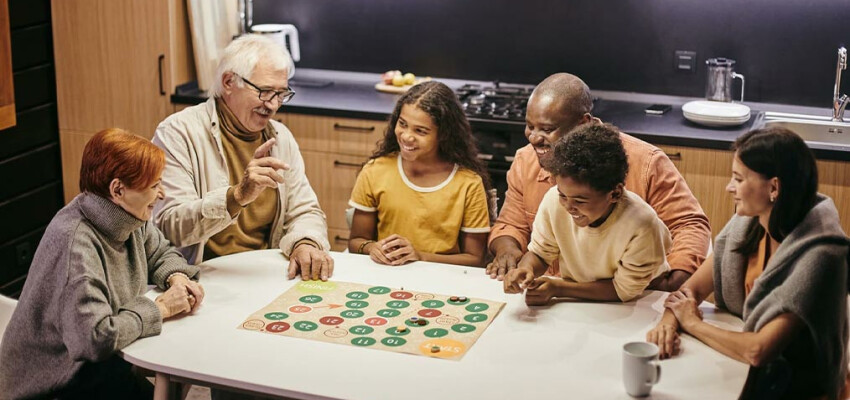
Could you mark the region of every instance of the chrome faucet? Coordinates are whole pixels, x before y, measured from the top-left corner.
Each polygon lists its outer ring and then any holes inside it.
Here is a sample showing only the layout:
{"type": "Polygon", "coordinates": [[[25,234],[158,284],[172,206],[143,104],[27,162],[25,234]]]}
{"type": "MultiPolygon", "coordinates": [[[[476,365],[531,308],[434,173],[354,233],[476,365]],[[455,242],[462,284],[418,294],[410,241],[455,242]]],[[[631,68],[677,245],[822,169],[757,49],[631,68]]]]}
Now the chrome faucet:
{"type": "Polygon", "coordinates": [[[833,114],[832,121],[839,122],[843,122],[843,115],[846,107],[850,101],[847,95],[840,95],[840,87],[842,70],[847,69],[847,51],[845,47],[840,47],[838,50],[838,59],[837,63],[835,83],[833,99],[833,114]]]}

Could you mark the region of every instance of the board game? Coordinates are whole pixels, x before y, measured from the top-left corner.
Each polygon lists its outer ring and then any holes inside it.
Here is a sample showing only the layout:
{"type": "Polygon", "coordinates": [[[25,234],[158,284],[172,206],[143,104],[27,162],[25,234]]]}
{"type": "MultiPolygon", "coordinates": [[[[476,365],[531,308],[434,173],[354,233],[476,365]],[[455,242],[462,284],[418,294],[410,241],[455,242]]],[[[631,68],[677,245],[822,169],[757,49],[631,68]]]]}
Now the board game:
{"type": "Polygon", "coordinates": [[[505,303],[454,295],[450,296],[378,286],[336,281],[302,281],[293,286],[268,305],[250,315],[238,328],[272,334],[447,359],[460,360],[499,313],[505,303]]]}

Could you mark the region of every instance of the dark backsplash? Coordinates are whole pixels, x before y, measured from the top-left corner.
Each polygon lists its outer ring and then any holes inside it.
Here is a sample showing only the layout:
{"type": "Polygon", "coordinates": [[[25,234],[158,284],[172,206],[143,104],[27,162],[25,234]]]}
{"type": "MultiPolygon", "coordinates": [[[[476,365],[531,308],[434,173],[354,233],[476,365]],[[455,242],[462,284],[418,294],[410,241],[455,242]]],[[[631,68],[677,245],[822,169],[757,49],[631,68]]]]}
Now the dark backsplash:
{"type": "Polygon", "coordinates": [[[737,60],[736,71],[746,76],[746,100],[825,107],[829,107],[833,88],[837,47],[850,42],[850,0],[571,0],[565,1],[511,0],[254,0],[254,23],[292,23],[299,28],[302,60],[296,66],[303,67],[370,72],[398,69],[426,75],[463,79],[492,80],[534,84],[553,72],[567,71],[582,77],[592,89],[627,91],[699,97],[704,96],[706,58],[725,57],[737,60]],[[675,50],[697,51],[697,69],[692,73],[674,70],[675,50]]]}

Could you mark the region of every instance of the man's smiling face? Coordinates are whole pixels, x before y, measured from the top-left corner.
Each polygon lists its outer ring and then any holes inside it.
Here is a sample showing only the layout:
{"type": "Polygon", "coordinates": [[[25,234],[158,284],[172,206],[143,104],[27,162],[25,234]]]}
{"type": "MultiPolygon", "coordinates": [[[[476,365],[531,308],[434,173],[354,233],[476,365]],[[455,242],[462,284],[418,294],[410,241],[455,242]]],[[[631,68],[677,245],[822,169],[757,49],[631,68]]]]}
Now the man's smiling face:
{"type": "Polygon", "coordinates": [[[576,116],[569,112],[569,108],[560,101],[551,95],[534,93],[529,99],[526,114],[526,120],[525,135],[534,148],[538,158],[542,157],[551,150],[556,141],[584,121],[583,115],[576,116]]]}

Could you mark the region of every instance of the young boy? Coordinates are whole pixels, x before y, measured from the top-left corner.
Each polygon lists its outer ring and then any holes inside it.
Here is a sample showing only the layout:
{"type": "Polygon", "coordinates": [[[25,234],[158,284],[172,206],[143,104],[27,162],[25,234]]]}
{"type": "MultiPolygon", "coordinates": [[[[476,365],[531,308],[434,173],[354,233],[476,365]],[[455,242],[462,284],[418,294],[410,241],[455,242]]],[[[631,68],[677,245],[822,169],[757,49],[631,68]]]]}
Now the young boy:
{"type": "Polygon", "coordinates": [[[509,271],[504,281],[505,293],[520,293],[526,289],[526,302],[530,305],[544,305],[554,297],[568,297],[600,301],[628,301],[641,294],[653,278],[669,269],[665,256],[671,244],[669,231],[650,206],[623,186],[629,165],[617,129],[611,125],[585,124],[558,140],[550,153],[541,159],[543,168],[551,173],[556,184],[544,197],[534,222],[529,250],[521,259],[516,270],[509,271]],[[561,277],[541,278],[545,271],[557,259],[561,277]]]}

